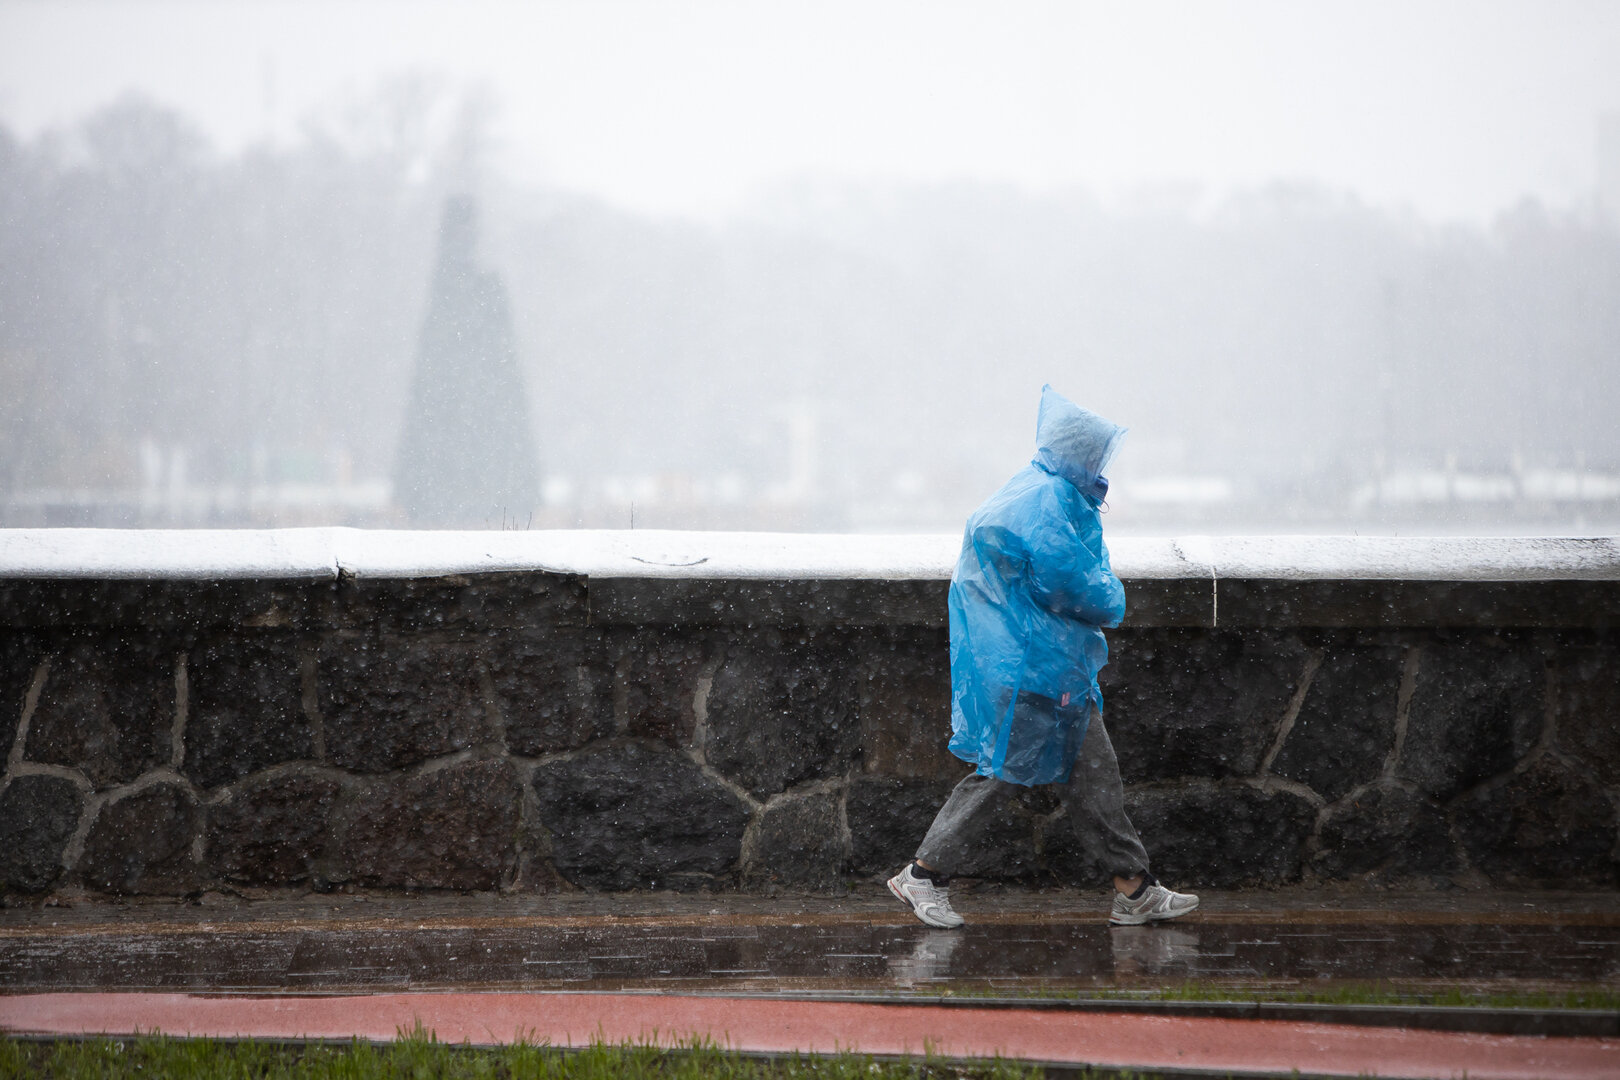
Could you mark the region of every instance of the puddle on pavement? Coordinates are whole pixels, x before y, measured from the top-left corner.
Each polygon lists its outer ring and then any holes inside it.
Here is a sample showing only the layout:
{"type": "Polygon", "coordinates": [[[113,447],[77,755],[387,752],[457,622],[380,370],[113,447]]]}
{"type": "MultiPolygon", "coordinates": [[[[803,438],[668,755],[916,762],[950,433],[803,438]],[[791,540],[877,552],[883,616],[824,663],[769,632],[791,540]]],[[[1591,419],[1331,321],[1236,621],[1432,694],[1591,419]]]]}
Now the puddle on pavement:
{"type": "Polygon", "coordinates": [[[183,989],[225,991],[313,991],[457,988],[515,989],[929,992],[957,989],[995,992],[1170,985],[1192,980],[1239,984],[1318,984],[1322,982],[1612,984],[1620,979],[1620,927],[1581,925],[1338,925],[1186,923],[1120,928],[1084,923],[993,923],[952,931],[897,925],[743,924],[668,924],[335,927],[301,926],[277,930],[215,928],[143,934],[138,927],[91,933],[30,933],[0,938],[0,992],[57,989],[183,989]]]}

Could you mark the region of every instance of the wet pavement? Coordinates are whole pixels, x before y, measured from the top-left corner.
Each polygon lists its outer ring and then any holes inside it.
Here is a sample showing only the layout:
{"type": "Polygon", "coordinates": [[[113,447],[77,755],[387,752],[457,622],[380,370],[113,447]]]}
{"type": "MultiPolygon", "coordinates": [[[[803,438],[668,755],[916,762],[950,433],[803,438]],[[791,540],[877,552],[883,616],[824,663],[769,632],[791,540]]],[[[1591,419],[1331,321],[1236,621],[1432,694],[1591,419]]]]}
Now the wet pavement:
{"type": "Polygon", "coordinates": [[[886,897],[866,892],[840,898],[664,895],[393,899],[322,898],[251,902],[221,900],[217,905],[105,904],[0,911],[0,994],[71,990],[175,990],[234,993],[315,993],[474,990],[910,995],[964,994],[1010,996],[1095,990],[1147,990],[1195,982],[1244,990],[1321,991],[1344,983],[1423,991],[1620,989],[1620,894],[1380,893],[1281,892],[1206,895],[1203,910],[1174,924],[1110,929],[1104,904],[1093,894],[1004,891],[962,897],[958,905],[971,920],[962,931],[930,930],[886,897]]]}
{"type": "Polygon", "coordinates": [[[1384,892],[1303,889],[1205,894],[1201,911],[1169,925],[1108,928],[1106,896],[1065,890],[957,889],[956,904],[970,922],[958,932],[923,927],[878,885],[837,897],[674,894],[389,897],[353,895],[251,900],[208,894],[197,903],[80,901],[64,906],[0,909],[0,1030],[49,1036],[148,1031],[217,1036],[384,1038],[419,1022],[449,1041],[498,1042],[523,1037],[561,1047],[603,1040],[707,1038],[747,1053],[849,1049],[881,1054],[1007,1055],[1045,1064],[1049,1076],[1079,1076],[1093,1066],[1183,1076],[1592,1077],[1620,1076],[1620,1011],[1150,1001],[1154,991],[1197,984],[1204,995],[1230,987],[1233,997],[1325,993],[1350,985],[1425,995],[1620,990],[1620,893],[1384,892]]]}

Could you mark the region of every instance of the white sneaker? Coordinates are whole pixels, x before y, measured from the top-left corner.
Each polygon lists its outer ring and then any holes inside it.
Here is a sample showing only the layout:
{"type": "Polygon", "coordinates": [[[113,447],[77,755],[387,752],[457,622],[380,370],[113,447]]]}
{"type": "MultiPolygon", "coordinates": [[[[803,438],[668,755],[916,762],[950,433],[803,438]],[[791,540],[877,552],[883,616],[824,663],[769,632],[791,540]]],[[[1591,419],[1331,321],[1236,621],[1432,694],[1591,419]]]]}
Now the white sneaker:
{"type": "Polygon", "coordinates": [[[895,896],[910,907],[917,918],[927,925],[944,929],[958,928],[965,922],[950,906],[947,889],[913,873],[913,864],[908,863],[902,871],[887,881],[888,888],[895,896]]]}
{"type": "Polygon", "coordinates": [[[1196,895],[1177,893],[1153,881],[1138,899],[1132,901],[1123,893],[1116,892],[1109,920],[1112,926],[1129,926],[1177,918],[1198,908],[1199,899],[1196,895]]]}

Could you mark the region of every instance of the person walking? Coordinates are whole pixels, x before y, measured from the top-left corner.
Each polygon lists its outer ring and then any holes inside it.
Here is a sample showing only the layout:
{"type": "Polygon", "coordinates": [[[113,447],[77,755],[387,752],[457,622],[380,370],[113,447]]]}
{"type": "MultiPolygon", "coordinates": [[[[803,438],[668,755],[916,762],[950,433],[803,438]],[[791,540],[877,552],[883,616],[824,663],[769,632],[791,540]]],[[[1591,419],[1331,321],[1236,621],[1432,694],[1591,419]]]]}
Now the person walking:
{"type": "Polygon", "coordinates": [[[1037,425],[1038,450],[1034,459],[970,515],[948,594],[952,693],[950,752],[976,768],[953,789],[909,864],[887,882],[890,891],[927,925],[951,929],[965,923],[949,904],[948,879],[979,842],[986,823],[1018,786],[1055,785],[1086,858],[1112,876],[1115,891],[1109,923],[1125,926],[1176,918],[1197,909],[1198,897],[1167,889],[1151,874],[1147,852],[1125,811],[1117,759],[1102,719],[1102,697],[1096,679],[1108,656],[1102,628],[1117,626],[1126,611],[1123,587],[1111,568],[1099,514],[1109,484],[1103,473],[1126,430],[1072,402],[1048,386],[1043,387],[1037,425]]]}

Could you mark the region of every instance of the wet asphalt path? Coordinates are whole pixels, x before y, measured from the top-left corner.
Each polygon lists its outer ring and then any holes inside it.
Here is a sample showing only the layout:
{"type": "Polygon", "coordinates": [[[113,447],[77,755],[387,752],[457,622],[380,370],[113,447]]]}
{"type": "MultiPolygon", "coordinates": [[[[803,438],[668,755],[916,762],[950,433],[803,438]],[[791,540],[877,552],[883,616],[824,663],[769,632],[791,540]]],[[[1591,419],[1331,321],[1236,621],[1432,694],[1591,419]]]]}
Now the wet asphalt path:
{"type": "Polygon", "coordinates": [[[1110,929],[1099,912],[1057,913],[1035,907],[984,911],[962,931],[932,930],[912,920],[902,911],[869,904],[807,911],[710,909],[651,912],[534,909],[466,915],[447,904],[419,911],[395,903],[374,915],[312,918],[309,912],[280,909],[265,918],[249,908],[212,921],[203,913],[164,919],[165,911],[56,919],[43,910],[14,919],[0,911],[0,994],[72,990],[174,990],[237,993],[323,993],[461,989],[761,993],[993,993],[1160,987],[1194,980],[1236,987],[1317,989],[1346,983],[1409,987],[1560,989],[1620,986],[1620,914],[1606,903],[1556,911],[1505,905],[1498,910],[1359,909],[1207,910],[1174,924],[1110,929]]]}

